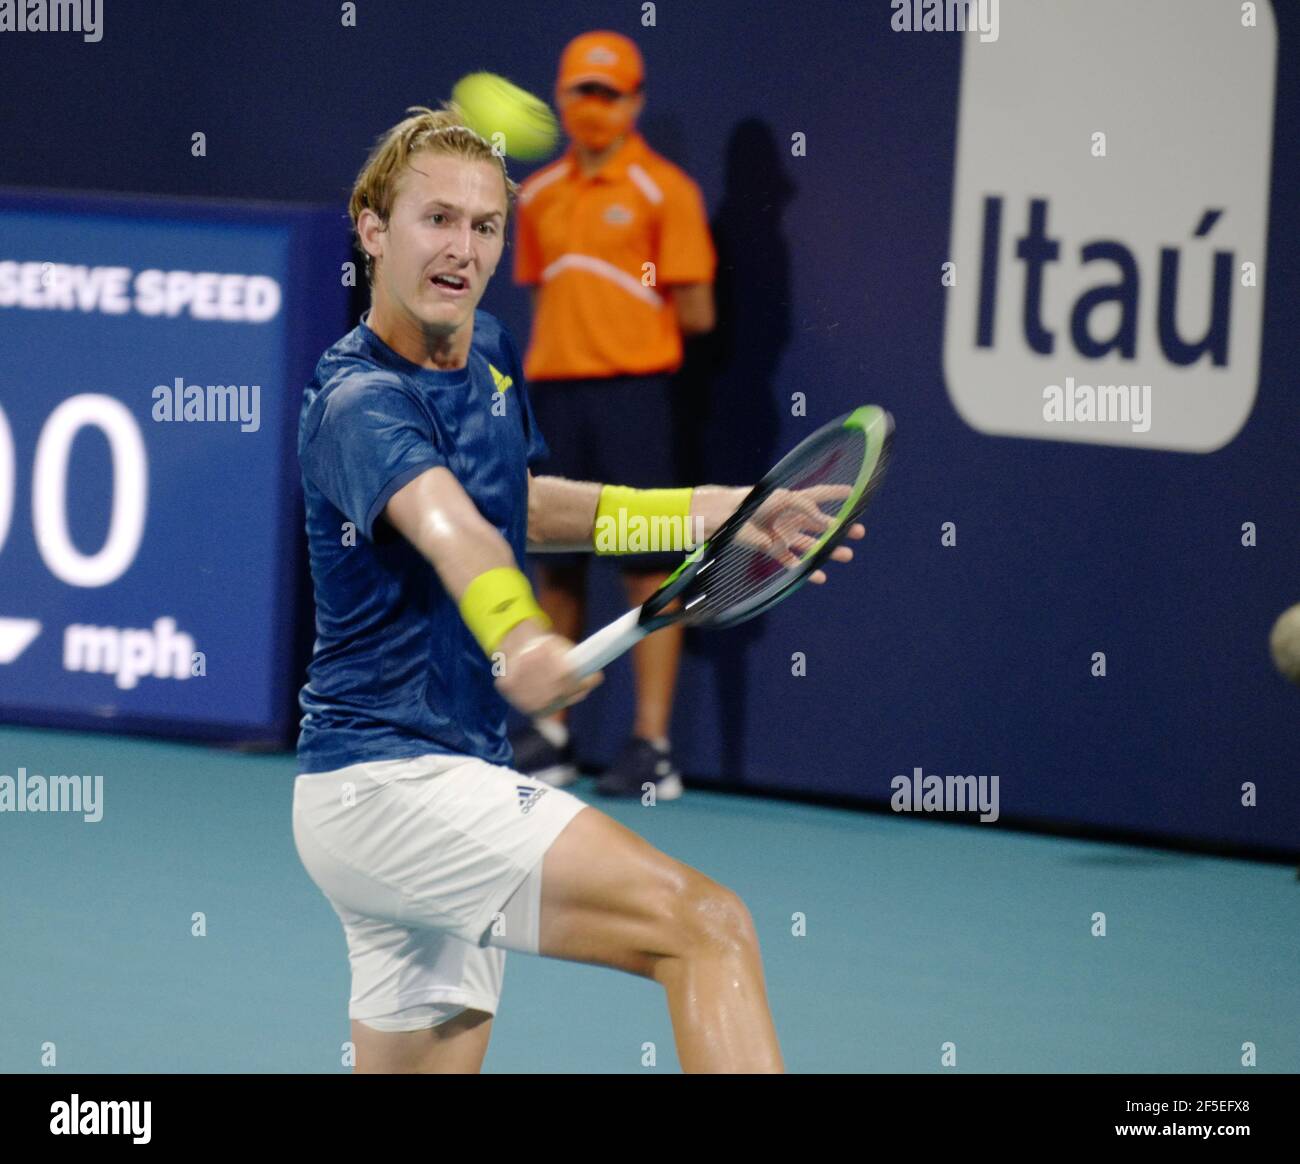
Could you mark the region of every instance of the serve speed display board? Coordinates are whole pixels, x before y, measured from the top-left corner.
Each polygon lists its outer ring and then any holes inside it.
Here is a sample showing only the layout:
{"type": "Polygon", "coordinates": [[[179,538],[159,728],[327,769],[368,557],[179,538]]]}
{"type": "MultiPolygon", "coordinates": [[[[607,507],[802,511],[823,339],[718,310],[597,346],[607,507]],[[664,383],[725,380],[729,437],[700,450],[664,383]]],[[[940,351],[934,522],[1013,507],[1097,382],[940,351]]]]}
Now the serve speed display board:
{"type": "Polygon", "coordinates": [[[302,679],[293,664],[303,533],[295,430],[302,391],[322,350],[347,330],[347,220],[337,209],[80,196],[0,191],[0,688],[0,719],[58,726],[123,728],[205,738],[285,743],[296,719],[293,696],[302,679]]]}

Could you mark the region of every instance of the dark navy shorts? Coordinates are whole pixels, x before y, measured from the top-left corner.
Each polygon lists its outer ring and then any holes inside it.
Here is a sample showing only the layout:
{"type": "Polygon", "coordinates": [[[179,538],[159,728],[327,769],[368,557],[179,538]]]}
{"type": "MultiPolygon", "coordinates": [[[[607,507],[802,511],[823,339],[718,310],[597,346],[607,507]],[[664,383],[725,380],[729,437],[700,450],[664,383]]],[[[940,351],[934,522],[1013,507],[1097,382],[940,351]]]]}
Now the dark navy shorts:
{"type": "MultiPolygon", "coordinates": [[[[529,381],[528,390],[539,427],[552,453],[548,460],[533,468],[534,476],[547,475],[640,488],[669,488],[696,484],[682,480],[674,429],[672,374],[642,376],[621,376],[609,378],[529,381]]],[[[638,572],[672,570],[683,560],[682,552],[608,556],[624,570],[638,572]]],[[[534,560],[549,566],[581,565],[594,554],[541,553],[534,560]]]]}

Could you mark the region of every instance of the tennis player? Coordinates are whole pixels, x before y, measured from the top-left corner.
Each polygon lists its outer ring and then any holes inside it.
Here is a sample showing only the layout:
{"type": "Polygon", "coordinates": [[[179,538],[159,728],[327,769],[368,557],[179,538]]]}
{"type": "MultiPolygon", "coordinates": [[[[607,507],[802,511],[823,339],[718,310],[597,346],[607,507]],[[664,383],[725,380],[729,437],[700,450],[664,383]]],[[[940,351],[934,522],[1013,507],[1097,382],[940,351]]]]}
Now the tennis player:
{"type": "Polygon", "coordinates": [[[506,949],[611,967],[654,980],[665,989],[681,1065],[688,1071],[781,1071],[752,918],[736,894],[655,848],[573,795],[515,773],[505,731],[506,700],[529,716],[582,699],[600,677],[577,680],[565,661],[571,642],[551,632],[518,565],[527,546],[592,547],[597,515],[613,508],[699,517],[709,533],[740,503],[744,489],[640,491],[532,475],[529,468],[543,453],[514,342],[496,318],[476,308],[500,260],[515,187],[488,143],[463,126],[452,108],[416,110],[382,137],[356,180],[349,207],[371,285],[371,306],[358,326],[324,353],[306,390],[298,435],[318,630],[302,704],[293,822],[297,852],[343,922],[353,976],[349,1009],[357,1072],[476,1072],[482,1064],[501,991],[506,949]]]}

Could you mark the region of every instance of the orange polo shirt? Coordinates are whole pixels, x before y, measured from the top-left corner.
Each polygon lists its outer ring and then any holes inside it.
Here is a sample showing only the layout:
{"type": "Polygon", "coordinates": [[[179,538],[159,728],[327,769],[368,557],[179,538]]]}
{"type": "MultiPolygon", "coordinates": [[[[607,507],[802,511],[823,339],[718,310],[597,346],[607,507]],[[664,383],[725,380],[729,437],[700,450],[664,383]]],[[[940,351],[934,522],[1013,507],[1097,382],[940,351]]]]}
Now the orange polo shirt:
{"type": "Polygon", "coordinates": [[[641,136],[632,130],[622,146],[595,174],[583,178],[572,146],[563,157],[525,180],[518,199],[514,277],[520,285],[539,285],[538,303],[524,365],[526,378],[536,380],[651,374],[676,370],[682,361],[682,339],[673,303],[664,291],[672,284],[712,283],[717,262],[700,189],[685,172],[650,149],[641,136]]]}

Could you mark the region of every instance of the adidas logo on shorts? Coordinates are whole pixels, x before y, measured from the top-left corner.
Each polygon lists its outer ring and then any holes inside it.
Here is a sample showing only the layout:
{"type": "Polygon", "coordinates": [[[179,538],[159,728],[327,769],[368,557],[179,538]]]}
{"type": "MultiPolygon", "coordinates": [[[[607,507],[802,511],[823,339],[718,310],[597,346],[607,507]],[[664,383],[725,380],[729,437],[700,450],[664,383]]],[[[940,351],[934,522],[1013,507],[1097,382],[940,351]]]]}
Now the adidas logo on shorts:
{"type": "Polygon", "coordinates": [[[545,793],[551,789],[545,786],[517,785],[517,791],[521,812],[526,816],[545,793]]]}

